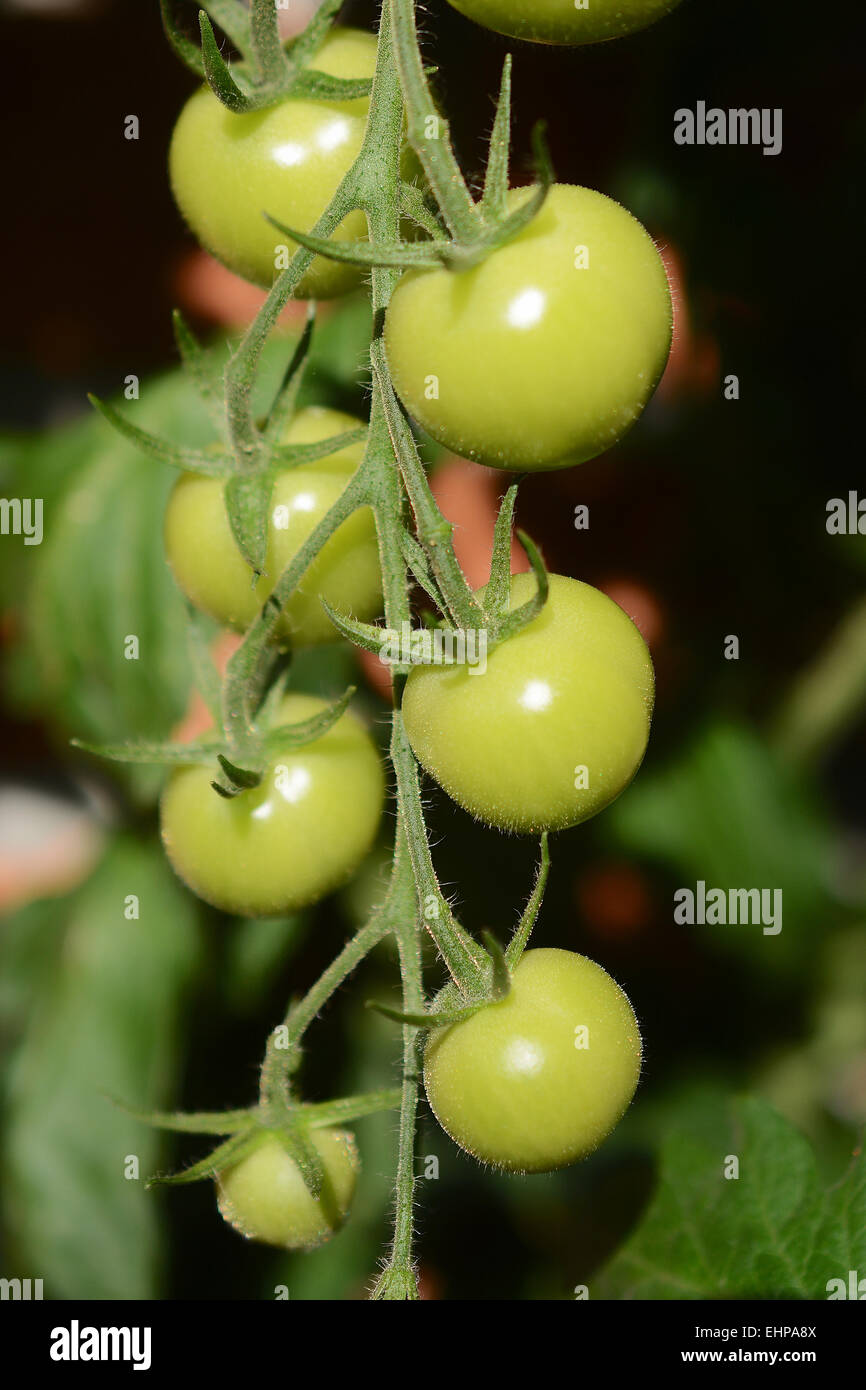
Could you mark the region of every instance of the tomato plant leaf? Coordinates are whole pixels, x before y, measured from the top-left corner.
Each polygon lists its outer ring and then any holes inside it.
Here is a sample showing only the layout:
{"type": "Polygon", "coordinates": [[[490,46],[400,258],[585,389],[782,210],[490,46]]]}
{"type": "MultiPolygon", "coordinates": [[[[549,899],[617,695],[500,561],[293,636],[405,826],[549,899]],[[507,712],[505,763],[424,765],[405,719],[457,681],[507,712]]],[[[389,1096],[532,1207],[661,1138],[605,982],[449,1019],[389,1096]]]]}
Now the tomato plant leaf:
{"type": "Polygon", "coordinates": [[[752,1097],[720,1103],[696,1116],[693,1102],[679,1123],[672,1123],[660,1155],[658,1188],[637,1230],[602,1272],[597,1296],[633,1299],[827,1299],[831,1279],[848,1281],[849,1271],[866,1269],[866,1165],[860,1151],[842,1181],[828,1187],[819,1175],[815,1154],[807,1140],[763,1100],[752,1097]]]}

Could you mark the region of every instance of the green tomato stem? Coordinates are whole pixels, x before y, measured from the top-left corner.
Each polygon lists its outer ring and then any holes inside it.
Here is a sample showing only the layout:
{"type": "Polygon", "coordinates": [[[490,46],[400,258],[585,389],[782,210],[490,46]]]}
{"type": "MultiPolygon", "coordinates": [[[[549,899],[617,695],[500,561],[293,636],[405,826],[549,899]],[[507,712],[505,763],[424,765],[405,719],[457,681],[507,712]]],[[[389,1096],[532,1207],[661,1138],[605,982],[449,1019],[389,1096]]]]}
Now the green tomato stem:
{"type": "Polygon", "coordinates": [[[288,1091],[289,1077],[299,1064],[299,1045],[307,1029],[334,993],[372,949],[389,934],[393,925],[387,910],[388,898],[382,908],[376,912],[348,942],[302,999],[289,1008],[284,1024],[270,1033],[260,1079],[260,1100],[263,1105],[284,1104],[288,1091]]]}
{"type": "Polygon", "coordinates": [[[488,962],[486,953],[457,922],[440,888],[432,862],[422,808],[417,764],[411,749],[400,712],[395,710],[392,723],[391,758],[397,777],[398,799],[413,869],[420,916],[461,993],[468,998],[484,987],[488,962]]]}

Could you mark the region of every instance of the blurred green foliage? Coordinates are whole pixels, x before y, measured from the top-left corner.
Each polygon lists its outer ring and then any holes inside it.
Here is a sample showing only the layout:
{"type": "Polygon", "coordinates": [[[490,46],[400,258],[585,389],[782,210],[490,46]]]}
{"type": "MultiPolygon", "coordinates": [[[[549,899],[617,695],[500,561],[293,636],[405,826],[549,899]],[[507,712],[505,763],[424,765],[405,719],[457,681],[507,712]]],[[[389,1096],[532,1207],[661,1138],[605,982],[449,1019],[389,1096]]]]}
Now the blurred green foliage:
{"type": "Polygon", "coordinates": [[[2,1207],[8,1245],[3,1271],[11,1276],[44,1278],[46,1298],[143,1299],[157,1296],[164,1248],[157,1206],[143,1183],[158,1165],[162,1138],[119,1108],[115,1101],[143,1108],[166,1108],[177,1086],[184,1006],[200,959],[196,905],[171,874],[157,845],[141,843],[118,837],[85,887],[66,899],[23,909],[7,923],[0,941],[4,1028],[11,1028],[3,1090],[5,1121],[2,1148],[2,1207]],[[131,1158],[139,1165],[133,1177],[127,1176],[131,1158]]]}

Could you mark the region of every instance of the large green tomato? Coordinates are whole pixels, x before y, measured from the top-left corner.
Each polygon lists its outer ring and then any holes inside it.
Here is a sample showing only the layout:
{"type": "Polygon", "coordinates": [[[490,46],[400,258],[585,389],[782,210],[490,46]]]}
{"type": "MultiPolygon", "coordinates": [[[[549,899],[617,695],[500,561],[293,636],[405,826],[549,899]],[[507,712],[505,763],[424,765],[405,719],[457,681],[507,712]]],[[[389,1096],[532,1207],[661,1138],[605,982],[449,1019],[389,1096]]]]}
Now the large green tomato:
{"type": "Polygon", "coordinates": [[[671,12],[681,0],[448,0],[456,10],[488,28],[507,36],[554,44],[576,45],[617,38],[644,28],[671,12]]]}
{"type": "MultiPolygon", "coordinates": [[[[616,202],[593,190],[556,184],[535,220],[512,240],[469,270],[419,269],[403,274],[386,313],[385,344],[394,385],[407,410],[435,440],[458,454],[492,466],[531,471],[569,466],[600,454],[618,441],[638,418],[660,378],[671,348],[672,301],[662,260],[646,230],[616,202]]],[[[511,208],[522,203],[530,194],[522,188],[508,195],[511,208]]]]}
{"type": "Polygon", "coordinates": [[[587,958],[558,948],[526,951],[513,973],[511,994],[461,1023],[431,1032],[426,1048],[424,1068],[426,1095],[440,1124],[459,1146],[481,1161],[514,1172],[541,1172],[563,1167],[594,1151],[620,1120],[633,1097],[640,1074],[642,1049],[638,1024],[626,995],[602,968],[587,958]]]}
{"type": "MultiPolygon", "coordinates": [[[[253,586],[251,573],[232,535],[225,506],[222,479],[189,473],[181,475],[170,494],[165,516],[164,531],[168,561],[181,589],[196,606],[229,626],[243,631],[257,615],[283,570],[344,489],[352,467],[348,449],[313,466],[292,468],[277,476],[271,497],[265,572],[253,586]]],[[[275,627],[274,638],[304,647],[334,641],[339,637],[321,604],[322,596],[337,609],[368,621],[379,614],[382,598],[381,571],[373,512],[364,506],[348,517],[328,540],[301,579],[275,627]]],[[[288,442],[307,442],[334,433],[332,421],[319,417],[289,431],[288,442]]]]}
{"type": "MultiPolygon", "coordinates": [[[[491,650],[485,668],[467,666],[415,666],[409,675],[402,702],[406,731],[417,759],[458,804],[489,825],[524,833],[563,829],[590,818],[614,800],[633,778],[643,758],[650,730],[654,688],[653,666],[648,649],[634,624],[614,602],[590,585],[552,574],[548,599],[540,614],[515,636],[491,650]]],[[[535,593],[535,579],[527,573],[512,579],[511,608],[518,607],[535,593]]]]}
{"type": "Polygon", "coordinates": [[[354,1195],[359,1164],[354,1138],[349,1132],[332,1128],[311,1131],[309,1138],[322,1159],[325,1180],[319,1197],[313,1197],[305,1185],[298,1165],[275,1137],[264,1135],[256,1148],[239,1162],[217,1176],[218,1205],[222,1217],[245,1237],[287,1250],[308,1250],[323,1244],[344,1223],[354,1195]]]}
{"type": "MultiPolygon", "coordinates": [[[[324,736],[300,748],[275,755],[259,786],[227,800],[212,789],[213,767],[191,764],[172,773],[161,798],[161,829],[164,846],[174,870],[198,896],[222,910],[244,916],[282,915],[316,902],[348,879],[371,849],[380,822],[384,798],[384,776],[380,757],[368,733],[352,713],[347,712],[324,736]]],[[[296,723],[312,717],[326,707],[317,697],[293,692],[282,701],[277,723],[296,723]]]]}
{"type": "MultiPolygon", "coordinates": [[[[341,103],[289,98],[264,110],[239,114],[226,109],[206,86],[190,97],[179,118],[172,137],[169,160],[172,188],[180,210],[200,242],[230,269],[251,282],[268,287],[275,278],[277,247],[288,245],[290,256],[298,248],[263,218],[265,211],[286,225],[310,232],[360,151],[365,131],[369,102],[366,98],[341,103]]],[[[376,40],[371,34],[349,28],[333,30],[309,66],[329,75],[345,78],[371,78],[375,70],[376,40]]],[[[358,267],[315,258],[294,292],[297,297],[331,298],[359,284],[363,273],[358,267]]],[[[360,211],[351,212],[334,234],[337,240],[358,240],[366,236],[366,219],[360,211]]]]}

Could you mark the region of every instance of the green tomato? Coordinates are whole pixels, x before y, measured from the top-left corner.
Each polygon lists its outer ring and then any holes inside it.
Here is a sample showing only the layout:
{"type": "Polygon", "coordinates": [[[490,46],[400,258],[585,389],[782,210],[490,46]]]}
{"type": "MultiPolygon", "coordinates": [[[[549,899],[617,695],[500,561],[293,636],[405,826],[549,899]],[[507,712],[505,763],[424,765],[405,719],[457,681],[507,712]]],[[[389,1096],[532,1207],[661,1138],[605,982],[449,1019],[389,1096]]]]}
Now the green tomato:
{"type": "Polygon", "coordinates": [[[593,1152],[620,1120],[634,1095],[640,1073],[642,1049],[638,1023],[625,993],[601,967],[585,957],[558,948],[527,951],[513,972],[511,994],[461,1023],[433,1031],[425,1049],[424,1075],[427,1098],[441,1126],[460,1147],[480,1161],[513,1172],[543,1172],[563,1167],[593,1152]]]}
{"type": "MultiPolygon", "coordinates": [[[[361,150],[369,103],[366,98],[339,103],[289,97],[275,105],[255,112],[231,113],[206,86],[190,97],[179,118],[172,137],[169,160],[172,189],[181,212],[199,241],[231,270],[257,284],[269,287],[277,272],[277,247],[288,246],[290,257],[298,247],[264,219],[265,211],[286,225],[310,232],[361,150]]],[[[324,42],[310,66],[324,73],[341,78],[370,78],[374,74],[377,44],[373,35],[353,29],[335,29],[324,42]]],[[[357,286],[364,271],[317,256],[294,291],[296,297],[332,298],[357,286]]],[[[356,240],[366,236],[366,218],[357,210],[348,215],[333,234],[336,240],[356,240]]]]}
{"type": "MultiPolygon", "coordinates": [[[[593,190],[557,184],[532,224],[474,268],[457,272],[447,269],[408,270],[399,281],[386,314],[385,345],[394,385],[406,409],[436,441],[458,454],[492,466],[528,471],[570,466],[600,454],[618,441],[638,418],[660,378],[671,348],[672,301],[662,260],[645,228],[616,202],[593,190]]],[[[511,210],[525,201],[530,191],[518,188],[508,195],[511,210]]]]}
{"type": "MultiPolygon", "coordinates": [[[[231,627],[244,631],[258,614],[283,570],[345,488],[346,472],[299,467],[277,475],[271,496],[265,571],[254,585],[253,573],[241,555],[232,534],[225,505],[222,479],[195,474],[181,474],[169,498],[163,527],[168,560],[180,588],[196,606],[231,627]]],[[[327,541],[301,579],[274,628],[273,639],[305,647],[335,641],[340,637],[321,605],[322,596],[338,610],[368,621],[379,614],[382,597],[381,573],[373,512],[364,506],[347,518],[327,541]]]]}
{"type": "MultiPolygon", "coordinates": [[[[212,789],[213,767],[193,764],[174,771],[163,792],[160,805],[162,841],[174,870],[195,894],[223,911],[251,917],[280,915],[312,904],[344,883],[362,862],[374,842],[383,809],[384,777],[380,757],[367,731],[349,711],[319,739],[300,748],[274,756],[259,786],[227,800],[212,789]]],[[[320,698],[293,692],[282,701],[276,724],[295,723],[312,717],[327,707],[320,698]]]]}
{"type": "MultiPolygon", "coordinates": [[[[365,422],[344,412],[323,406],[309,406],[296,413],[283,433],[282,443],[296,445],[311,444],[364,426],[365,422]]],[[[316,471],[351,476],[360,464],[364,453],[364,443],[360,442],[317,460],[311,465],[316,471]]]]}
{"type": "Polygon", "coordinates": [[[224,1219],[247,1238],[292,1251],[309,1250],[326,1242],[346,1219],[355,1191],[359,1162],[353,1134],[334,1128],[310,1130],[309,1137],[323,1162],[324,1180],[320,1196],[313,1197],[305,1185],[300,1169],[276,1137],[265,1135],[253,1151],[217,1176],[218,1207],[224,1219]]]}
{"type": "Polygon", "coordinates": [[[490,29],[507,36],[553,44],[574,45],[618,38],[649,26],[669,13],[679,4],[681,0],[448,0],[457,11],[490,29]]]}
{"type": "MultiPolygon", "coordinates": [[[[548,600],[538,617],[487,655],[486,666],[414,666],[407,681],[402,705],[406,731],[416,757],[453,800],[487,824],[520,833],[565,829],[596,815],[622,792],[638,770],[649,738],[655,680],[650,654],[637,628],[618,606],[595,588],[566,577],[551,575],[548,600]]],[[[535,577],[525,573],[512,578],[511,609],[529,600],[535,592],[535,577]]]]}

